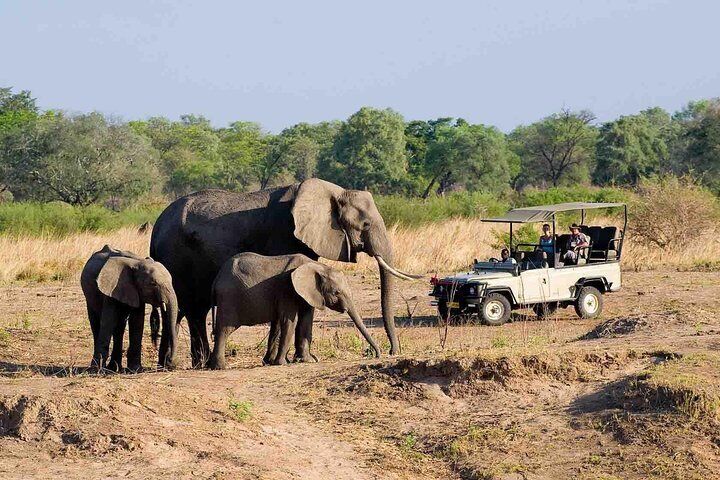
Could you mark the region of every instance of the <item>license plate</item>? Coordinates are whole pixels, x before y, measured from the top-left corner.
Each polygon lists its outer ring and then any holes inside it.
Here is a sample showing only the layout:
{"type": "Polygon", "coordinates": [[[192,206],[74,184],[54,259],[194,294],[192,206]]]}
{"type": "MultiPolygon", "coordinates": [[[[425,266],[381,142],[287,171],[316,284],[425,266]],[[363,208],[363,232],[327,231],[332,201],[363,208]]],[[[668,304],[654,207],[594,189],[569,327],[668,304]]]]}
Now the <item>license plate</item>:
{"type": "Polygon", "coordinates": [[[460,308],[460,303],[458,302],[448,302],[448,307],[451,308],[460,308]]]}

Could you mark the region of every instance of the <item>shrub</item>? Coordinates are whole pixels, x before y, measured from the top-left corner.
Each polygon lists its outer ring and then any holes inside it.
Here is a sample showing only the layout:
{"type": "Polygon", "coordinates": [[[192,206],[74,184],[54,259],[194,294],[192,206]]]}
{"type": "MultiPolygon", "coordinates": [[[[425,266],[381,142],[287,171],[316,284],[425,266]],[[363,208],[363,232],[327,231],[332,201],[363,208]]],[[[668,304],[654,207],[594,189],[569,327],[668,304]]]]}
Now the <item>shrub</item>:
{"type": "Polygon", "coordinates": [[[138,226],[146,222],[154,222],[162,208],[135,207],[119,212],[115,212],[100,206],[74,207],[68,204],[61,202],[39,203],[30,202],[26,203],[0,203],[0,234],[21,237],[34,237],[41,236],[64,237],[71,234],[81,232],[106,232],[113,231],[125,226],[138,226]]]}
{"type": "Polygon", "coordinates": [[[720,218],[718,200],[713,194],[687,177],[667,176],[655,179],[643,181],[638,190],[638,196],[631,209],[632,220],[631,225],[633,234],[652,244],[662,248],[674,247],[687,248],[701,236],[712,236],[720,218]]]}
{"type": "Polygon", "coordinates": [[[375,196],[375,201],[379,210],[388,226],[395,224],[406,226],[415,226],[452,218],[468,218],[499,215],[505,212],[509,207],[508,203],[494,195],[483,193],[455,192],[442,197],[434,196],[427,199],[401,197],[403,196],[375,196]]]}
{"type": "Polygon", "coordinates": [[[230,399],[228,402],[228,408],[236,420],[243,422],[251,418],[252,414],[252,402],[248,401],[241,401],[234,399],[230,399]]]}

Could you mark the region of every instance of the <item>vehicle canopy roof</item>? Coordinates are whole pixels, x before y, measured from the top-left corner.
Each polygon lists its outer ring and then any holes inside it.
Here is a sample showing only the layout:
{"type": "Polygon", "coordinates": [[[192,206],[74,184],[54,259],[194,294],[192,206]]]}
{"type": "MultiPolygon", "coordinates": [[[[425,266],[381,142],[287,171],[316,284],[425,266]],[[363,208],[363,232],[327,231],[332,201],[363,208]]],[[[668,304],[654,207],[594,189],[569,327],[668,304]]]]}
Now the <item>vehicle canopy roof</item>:
{"type": "Polygon", "coordinates": [[[483,222],[512,223],[529,223],[544,222],[553,218],[556,213],[561,212],[577,210],[582,210],[619,207],[624,207],[626,203],[604,203],[582,202],[571,202],[552,205],[547,205],[516,208],[511,210],[501,217],[482,219],[483,222]]]}

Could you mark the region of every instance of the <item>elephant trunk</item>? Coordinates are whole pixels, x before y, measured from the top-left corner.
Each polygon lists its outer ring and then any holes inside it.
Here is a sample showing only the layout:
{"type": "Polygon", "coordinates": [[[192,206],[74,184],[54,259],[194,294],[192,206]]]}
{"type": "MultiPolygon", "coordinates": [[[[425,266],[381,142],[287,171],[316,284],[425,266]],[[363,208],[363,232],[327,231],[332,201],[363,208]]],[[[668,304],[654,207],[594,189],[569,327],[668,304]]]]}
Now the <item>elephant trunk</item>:
{"type": "Polygon", "coordinates": [[[379,358],[380,354],[379,348],[367,329],[362,319],[353,305],[347,311],[348,314],[353,321],[355,325],[369,344],[373,350],[375,358],[379,358]]]}
{"type": "Polygon", "coordinates": [[[400,347],[395,327],[394,312],[394,277],[386,267],[392,264],[393,260],[393,253],[391,244],[386,230],[383,224],[377,227],[368,231],[364,239],[365,249],[366,253],[374,257],[378,263],[381,285],[381,304],[384,327],[390,342],[390,355],[395,355],[400,353],[400,347]]]}
{"type": "Polygon", "coordinates": [[[151,340],[154,348],[157,349],[160,336],[160,309],[156,307],[152,307],[149,320],[151,332],[151,340]]]}
{"type": "Polygon", "coordinates": [[[163,304],[163,308],[161,308],[162,322],[162,338],[159,353],[159,365],[168,368],[173,368],[176,364],[176,353],[178,342],[177,338],[178,334],[177,317],[178,319],[178,303],[175,294],[172,292],[166,295],[166,300],[163,304]]]}

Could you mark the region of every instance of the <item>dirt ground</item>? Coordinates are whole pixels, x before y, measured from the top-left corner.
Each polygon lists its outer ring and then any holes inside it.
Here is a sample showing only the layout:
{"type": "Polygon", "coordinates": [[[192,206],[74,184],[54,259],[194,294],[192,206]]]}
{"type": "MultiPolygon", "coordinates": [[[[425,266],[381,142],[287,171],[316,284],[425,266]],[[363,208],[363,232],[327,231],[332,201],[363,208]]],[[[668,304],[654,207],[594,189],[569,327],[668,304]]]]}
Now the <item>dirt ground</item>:
{"type": "MultiPolygon", "coordinates": [[[[403,356],[365,359],[365,344],[346,318],[335,313],[317,312],[313,348],[321,363],[262,367],[266,327],[243,328],[234,333],[228,345],[228,371],[189,370],[187,326],[182,324],[181,368],[171,372],[153,370],[155,354],[146,333],[143,361],[148,370],[142,374],[100,375],[85,372],[93,351],[82,294],[76,282],[7,285],[0,288],[0,478],[87,478],[398,479],[436,478],[499,479],[695,479],[720,479],[720,273],[683,271],[625,272],[623,291],[606,297],[602,319],[581,321],[570,308],[543,322],[519,313],[510,324],[494,328],[476,325],[469,319],[446,327],[438,324],[424,281],[399,283],[398,310],[403,356]]],[[[352,276],[356,300],[373,334],[387,352],[388,344],[380,322],[379,283],[373,275],[352,276]]]]}

